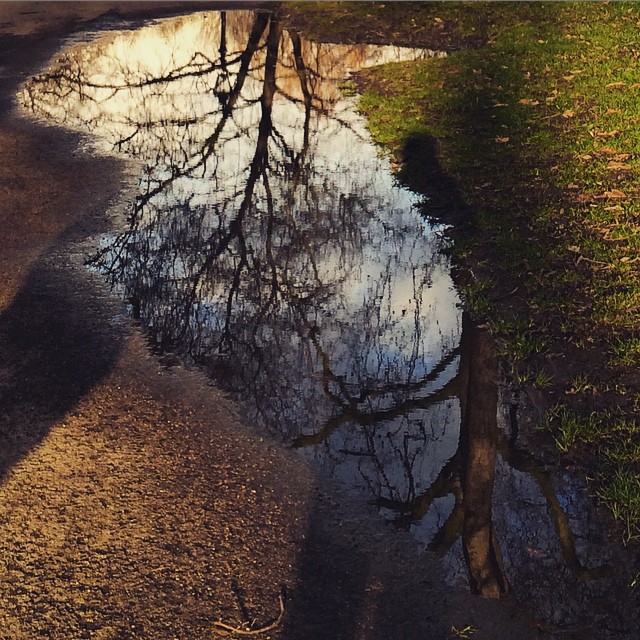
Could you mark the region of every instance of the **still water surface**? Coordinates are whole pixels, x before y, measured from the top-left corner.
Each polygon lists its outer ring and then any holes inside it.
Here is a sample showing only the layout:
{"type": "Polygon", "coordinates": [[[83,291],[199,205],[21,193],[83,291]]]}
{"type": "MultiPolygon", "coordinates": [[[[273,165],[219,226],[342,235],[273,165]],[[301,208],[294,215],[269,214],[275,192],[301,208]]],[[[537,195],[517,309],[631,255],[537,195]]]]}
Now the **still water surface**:
{"type": "Polygon", "coordinates": [[[225,390],[241,399],[245,421],[268,431],[379,507],[381,515],[397,526],[410,529],[424,545],[441,556],[452,581],[461,580],[486,596],[511,591],[547,622],[569,628],[616,611],[602,596],[612,589],[613,553],[607,550],[582,486],[564,473],[552,475],[514,448],[496,422],[503,412],[498,399],[495,358],[487,335],[464,318],[445,252],[444,226],[419,214],[419,197],[396,184],[389,163],[372,143],[344,81],[364,67],[440,55],[430,51],[363,45],[329,45],[307,42],[283,28],[275,13],[207,12],[154,22],[133,30],[108,25],[69,44],[47,70],[24,85],[18,101],[31,114],[90,134],[96,152],[121,154],[136,164],[139,191],[127,212],[128,223],[102,239],[90,265],[104,274],[147,330],[155,350],[187,358],[205,368],[225,390]]]}

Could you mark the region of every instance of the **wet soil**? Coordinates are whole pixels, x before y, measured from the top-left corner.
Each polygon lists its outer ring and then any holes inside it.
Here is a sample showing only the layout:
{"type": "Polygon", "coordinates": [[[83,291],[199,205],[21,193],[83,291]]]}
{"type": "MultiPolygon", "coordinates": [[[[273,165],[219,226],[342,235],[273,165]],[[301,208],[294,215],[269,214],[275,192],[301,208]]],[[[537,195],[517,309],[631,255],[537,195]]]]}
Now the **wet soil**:
{"type": "Polygon", "coordinates": [[[198,373],[177,365],[166,367],[150,354],[141,334],[99,279],[84,268],[85,238],[106,228],[108,207],[122,198],[129,180],[125,166],[109,158],[90,157],[79,151],[77,135],[23,121],[11,110],[11,99],[20,81],[46,60],[64,33],[109,9],[146,15],[193,8],[175,3],[52,3],[0,4],[0,395],[0,638],[11,640],[39,638],[153,639],[222,637],[226,633],[214,624],[268,626],[279,614],[279,596],[285,592],[283,621],[263,638],[401,639],[458,637],[455,629],[474,628],[473,638],[541,638],[546,636],[504,602],[483,600],[444,585],[440,568],[408,535],[391,533],[368,506],[354,503],[315,474],[300,458],[242,424],[235,406],[198,373]]]}

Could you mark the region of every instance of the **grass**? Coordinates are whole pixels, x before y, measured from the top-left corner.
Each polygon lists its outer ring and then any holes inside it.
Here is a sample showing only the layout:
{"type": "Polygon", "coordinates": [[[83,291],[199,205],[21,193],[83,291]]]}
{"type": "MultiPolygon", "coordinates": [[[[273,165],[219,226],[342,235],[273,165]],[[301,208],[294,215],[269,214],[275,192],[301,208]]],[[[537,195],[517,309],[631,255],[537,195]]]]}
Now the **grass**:
{"type": "Polygon", "coordinates": [[[450,638],[459,638],[465,640],[469,638],[474,634],[476,629],[471,625],[467,625],[460,629],[454,626],[451,627],[450,638]]]}
{"type": "Polygon", "coordinates": [[[479,315],[488,315],[492,308],[491,301],[489,295],[491,288],[491,280],[476,278],[469,281],[461,287],[461,294],[465,301],[466,307],[479,315]]]}
{"type": "Polygon", "coordinates": [[[545,327],[537,325],[530,319],[519,317],[509,319],[504,316],[492,318],[490,324],[495,335],[499,336],[498,341],[498,353],[514,365],[527,360],[533,355],[544,351],[546,343],[545,335],[546,331],[545,327]]]}
{"type": "Polygon", "coordinates": [[[597,447],[599,467],[599,480],[595,495],[608,506],[614,517],[623,523],[625,541],[640,541],[640,477],[638,470],[640,463],[640,424],[623,413],[614,411],[594,412],[587,415],[578,413],[561,404],[551,408],[546,417],[546,426],[552,433],[558,449],[566,454],[575,446],[597,447]]]}
{"type": "Polygon", "coordinates": [[[626,3],[400,3],[391,7],[392,3],[301,3],[300,10],[333,19],[333,28],[367,22],[370,34],[392,21],[391,37],[397,42],[434,46],[440,34],[449,52],[448,57],[371,69],[359,75],[360,109],[367,117],[371,134],[401,166],[398,179],[425,198],[422,206],[425,216],[454,220],[454,256],[461,268],[461,294],[469,311],[492,326],[502,358],[509,362],[517,380],[555,391],[566,398],[566,405],[552,407],[547,424],[561,453],[588,446],[597,468],[598,495],[625,524],[626,537],[634,537],[640,525],[638,431],[633,418],[639,394],[637,370],[640,363],[640,97],[640,4],[626,3]],[[552,353],[566,355],[566,378],[544,376],[544,358],[552,353]],[[587,360],[608,385],[600,385],[576,363],[587,360]]]}
{"type": "Polygon", "coordinates": [[[626,540],[640,540],[640,478],[637,473],[627,470],[616,469],[613,473],[612,478],[598,490],[598,495],[610,508],[615,517],[624,523],[626,540]]]}
{"type": "Polygon", "coordinates": [[[613,357],[613,363],[625,366],[640,366],[640,337],[632,337],[627,339],[622,339],[615,342],[612,347],[613,357]]]}
{"type": "Polygon", "coordinates": [[[571,380],[569,389],[566,393],[571,394],[590,393],[594,394],[598,393],[597,385],[596,381],[591,379],[587,374],[579,373],[571,380]]]}
{"type": "Polygon", "coordinates": [[[536,388],[542,390],[550,389],[553,385],[553,376],[542,370],[526,370],[522,371],[516,372],[515,379],[520,385],[529,384],[533,385],[536,388]]]}
{"type": "Polygon", "coordinates": [[[601,432],[601,423],[597,415],[593,413],[589,415],[580,415],[573,412],[564,405],[557,405],[548,410],[546,426],[552,431],[557,447],[564,453],[568,452],[577,440],[580,439],[584,442],[592,442],[601,432]]]}

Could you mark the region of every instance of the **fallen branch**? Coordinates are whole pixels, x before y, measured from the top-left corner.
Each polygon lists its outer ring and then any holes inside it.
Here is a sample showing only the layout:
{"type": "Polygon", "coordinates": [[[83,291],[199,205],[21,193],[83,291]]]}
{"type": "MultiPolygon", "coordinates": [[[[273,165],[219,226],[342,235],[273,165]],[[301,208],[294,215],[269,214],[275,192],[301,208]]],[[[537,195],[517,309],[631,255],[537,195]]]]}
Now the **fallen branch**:
{"type": "Polygon", "coordinates": [[[255,635],[273,630],[279,626],[284,616],[285,609],[284,597],[282,593],[279,596],[279,601],[280,611],[276,620],[272,623],[264,627],[258,629],[248,630],[240,629],[224,623],[220,621],[214,621],[213,625],[228,632],[243,635],[255,635]]]}

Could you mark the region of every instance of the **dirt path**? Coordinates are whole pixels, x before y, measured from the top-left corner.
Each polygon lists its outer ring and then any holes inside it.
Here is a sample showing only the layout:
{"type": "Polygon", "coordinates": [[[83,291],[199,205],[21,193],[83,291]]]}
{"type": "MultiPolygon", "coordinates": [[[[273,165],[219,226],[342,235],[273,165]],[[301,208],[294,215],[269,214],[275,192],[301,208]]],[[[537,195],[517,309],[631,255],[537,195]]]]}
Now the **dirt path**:
{"type": "MultiPolygon", "coordinates": [[[[295,639],[429,639],[457,637],[451,630],[473,626],[473,639],[543,637],[502,603],[481,600],[443,585],[436,561],[418,553],[410,537],[393,536],[367,507],[354,505],[336,489],[319,482],[303,461],[240,423],[234,406],[197,373],[178,367],[164,368],[149,354],[142,337],[98,279],[83,268],[83,240],[106,226],[106,208],[117,200],[126,182],[123,167],[113,160],[89,158],[77,151],[77,139],[68,133],[22,121],[10,110],[11,98],[20,80],[45,60],[64,31],[114,4],[0,3],[0,583],[0,639],[200,639],[224,636],[213,622],[269,624],[278,615],[280,590],[286,584],[285,617],[275,630],[257,637],[295,639]]],[[[113,3],[129,12],[141,11],[137,3],[113,3]]],[[[151,14],[157,3],[139,3],[151,14]]]]}

